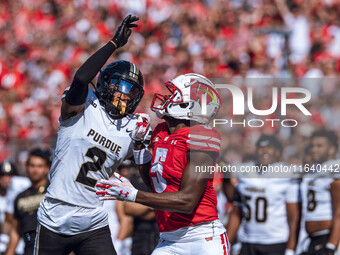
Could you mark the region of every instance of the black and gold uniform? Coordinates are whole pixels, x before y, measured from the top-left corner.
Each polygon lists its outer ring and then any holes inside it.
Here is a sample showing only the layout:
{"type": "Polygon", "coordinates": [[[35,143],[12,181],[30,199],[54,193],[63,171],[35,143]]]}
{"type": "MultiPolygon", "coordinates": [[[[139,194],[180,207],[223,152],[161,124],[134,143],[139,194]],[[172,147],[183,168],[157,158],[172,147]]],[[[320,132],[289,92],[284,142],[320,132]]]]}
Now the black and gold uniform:
{"type": "Polygon", "coordinates": [[[40,186],[37,190],[31,187],[19,194],[15,200],[14,209],[14,216],[18,222],[23,237],[26,245],[25,248],[25,255],[33,254],[35,237],[37,224],[37,211],[39,207],[40,202],[44,199],[48,184],[40,186]]]}

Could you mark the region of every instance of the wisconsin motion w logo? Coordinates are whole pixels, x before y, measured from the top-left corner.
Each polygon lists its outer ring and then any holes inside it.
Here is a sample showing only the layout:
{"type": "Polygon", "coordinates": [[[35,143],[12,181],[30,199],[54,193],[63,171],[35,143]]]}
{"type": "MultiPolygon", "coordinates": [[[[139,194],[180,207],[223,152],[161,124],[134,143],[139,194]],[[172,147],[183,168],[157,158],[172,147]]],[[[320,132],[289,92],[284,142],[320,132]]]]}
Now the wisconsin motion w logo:
{"type": "Polygon", "coordinates": [[[221,98],[220,97],[216,90],[210,86],[208,86],[195,80],[192,80],[190,84],[191,88],[191,93],[190,98],[198,102],[201,101],[201,114],[206,116],[207,112],[207,106],[212,107],[219,108],[222,104],[221,98]]]}

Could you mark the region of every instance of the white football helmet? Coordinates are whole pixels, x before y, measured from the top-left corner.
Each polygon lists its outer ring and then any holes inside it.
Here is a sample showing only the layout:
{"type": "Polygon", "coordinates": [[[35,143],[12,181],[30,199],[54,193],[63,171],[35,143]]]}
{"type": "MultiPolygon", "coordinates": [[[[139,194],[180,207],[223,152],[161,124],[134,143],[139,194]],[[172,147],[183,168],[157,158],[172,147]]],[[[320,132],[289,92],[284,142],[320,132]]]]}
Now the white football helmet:
{"type": "Polygon", "coordinates": [[[166,87],[170,92],[169,96],[156,93],[153,98],[151,106],[151,110],[155,111],[156,115],[160,118],[167,116],[177,119],[182,119],[195,121],[201,124],[208,124],[211,119],[218,113],[221,103],[220,97],[216,91],[215,86],[209,79],[201,75],[193,73],[190,73],[181,75],[165,83],[166,87]]]}

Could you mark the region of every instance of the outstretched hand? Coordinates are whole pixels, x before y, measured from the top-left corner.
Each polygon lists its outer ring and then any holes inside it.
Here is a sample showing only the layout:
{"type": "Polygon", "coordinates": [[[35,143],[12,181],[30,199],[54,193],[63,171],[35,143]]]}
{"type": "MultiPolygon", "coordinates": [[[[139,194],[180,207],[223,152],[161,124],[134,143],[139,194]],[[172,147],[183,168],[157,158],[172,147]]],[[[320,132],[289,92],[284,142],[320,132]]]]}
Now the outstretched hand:
{"type": "Polygon", "coordinates": [[[139,20],[139,18],[130,14],[124,19],[122,23],[118,28],[112,40],[112,42],[117,46],[115,47],[119,48],[123,46],[127,43],[128,39],[132,32],[130,28],[136,27],[139,25],[132,23],[139,20]]]}
{"type": "Polygon", "coordinates": [[[115,177],[113,180],[101,180],[96,186],[96,194],[100,196],[99,200],[120,200],[130,202],[135,202],[138,190],[134,188],[134,187],[130,182],[129,180],[120,175],[116,173],[114,173],[115,177]]]}

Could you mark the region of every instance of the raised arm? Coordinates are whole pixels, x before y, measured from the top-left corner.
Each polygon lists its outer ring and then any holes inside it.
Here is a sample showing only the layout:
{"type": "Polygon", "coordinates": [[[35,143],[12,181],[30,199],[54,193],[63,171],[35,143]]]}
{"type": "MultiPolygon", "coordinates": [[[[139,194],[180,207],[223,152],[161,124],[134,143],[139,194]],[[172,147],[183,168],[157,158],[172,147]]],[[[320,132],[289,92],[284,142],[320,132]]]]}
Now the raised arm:
{"type": "Polygon", "coordinates": [[[93,54],[76,72],[70,87],[66,92],[66,97],[62,100],[61,113],[61,119],[66,120],[80,113],[84,110],[85,103],[88,92],[88,85],[94,78],[106,62],[111,55],[117,48],[121,47],[127,43],[128,39],[131,34],[131,27],[136,27],[137,25],[132,23],[138,20],[138,17],[134,16],[128,15],[123,21],[117,30],[112,40],[105,45],[93,54]]]}

